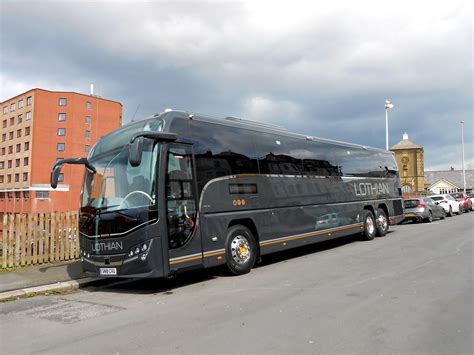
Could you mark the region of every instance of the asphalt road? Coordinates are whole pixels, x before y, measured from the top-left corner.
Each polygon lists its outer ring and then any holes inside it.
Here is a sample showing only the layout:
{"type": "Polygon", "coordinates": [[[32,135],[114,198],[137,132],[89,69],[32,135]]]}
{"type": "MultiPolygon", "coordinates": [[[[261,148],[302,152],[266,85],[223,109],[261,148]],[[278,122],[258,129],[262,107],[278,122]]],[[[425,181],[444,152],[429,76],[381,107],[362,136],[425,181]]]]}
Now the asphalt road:
{"type": "Polygon", "coordinates": [[[411,353],[473,354],[473,230],[474,212],[427,224],[409,224],[393,227],[386,237],[365,242],[349,237],[267,257],[250,274],[237,277],[226,276],[220,269],[206,270],[184,274],[173,280],[116,282],[87,288],[73,294],[38,297],[5,303],[0,306],[1,353],[55,353],[60,354],[83,353],[117,354],[142,353],[366,353],[374,354],[411,353]]]}

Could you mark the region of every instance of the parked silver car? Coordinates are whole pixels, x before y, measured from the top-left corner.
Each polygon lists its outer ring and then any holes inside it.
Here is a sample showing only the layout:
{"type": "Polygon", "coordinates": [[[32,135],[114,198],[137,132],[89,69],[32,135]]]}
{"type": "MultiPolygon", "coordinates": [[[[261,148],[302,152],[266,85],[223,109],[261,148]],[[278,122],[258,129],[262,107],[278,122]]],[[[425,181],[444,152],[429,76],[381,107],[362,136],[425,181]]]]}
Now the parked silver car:
{"type": "Polygon", "coordinates": [[[435,202],[432,198],[419,197],[405,200],[404,203],[405,210],[404,214],[405,220],[424,221],[430,223],[434,218],[438,218],[443,219],[446,217],[446,212],[444,208],[435,203],[435,202]]]}

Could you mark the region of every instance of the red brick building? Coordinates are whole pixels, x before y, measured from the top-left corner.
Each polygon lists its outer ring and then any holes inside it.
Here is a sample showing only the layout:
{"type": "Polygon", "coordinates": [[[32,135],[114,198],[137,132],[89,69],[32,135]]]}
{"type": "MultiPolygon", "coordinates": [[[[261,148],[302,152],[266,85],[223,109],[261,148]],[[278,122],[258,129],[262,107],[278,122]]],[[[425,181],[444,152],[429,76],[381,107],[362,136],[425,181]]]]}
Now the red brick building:
{"type": "Polygon", "coordinates": [[[53,191],[49,185],[51,169],[58,158],[85,157],[94,144],[100,137],[121,126],[122,120],[122,107],[121,103],[94,96],[71,92],[55,92],[42,89],[33,89],[0,103],[0,124],[0,215],[4,212],[24,212],[70,211],[79,209],[80,190],[84,166],[67,165],[63,167],[58,188],[53,191]]]}

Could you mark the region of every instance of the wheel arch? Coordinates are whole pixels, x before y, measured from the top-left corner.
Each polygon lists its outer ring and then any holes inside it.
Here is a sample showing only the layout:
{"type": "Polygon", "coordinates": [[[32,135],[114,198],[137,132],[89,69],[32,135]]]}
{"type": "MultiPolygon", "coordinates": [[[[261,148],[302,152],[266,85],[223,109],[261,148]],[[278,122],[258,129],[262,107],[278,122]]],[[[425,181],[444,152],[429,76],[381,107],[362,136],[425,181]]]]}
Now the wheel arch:
{"type": "Polygon", "coordinates": [[[376,216],[374,207],[371,205],[365,205],[363,208],[363,210],[367,210],[371,212],[374,216],[374,217],[376,216]]]}
{"type": "Polygon", "coordinates": [[[390,219],[389,212],[387,205],[385,203],[381,203],[376,207],[382,209],[385,213],[388,219],[389,217],[390,219]]]}

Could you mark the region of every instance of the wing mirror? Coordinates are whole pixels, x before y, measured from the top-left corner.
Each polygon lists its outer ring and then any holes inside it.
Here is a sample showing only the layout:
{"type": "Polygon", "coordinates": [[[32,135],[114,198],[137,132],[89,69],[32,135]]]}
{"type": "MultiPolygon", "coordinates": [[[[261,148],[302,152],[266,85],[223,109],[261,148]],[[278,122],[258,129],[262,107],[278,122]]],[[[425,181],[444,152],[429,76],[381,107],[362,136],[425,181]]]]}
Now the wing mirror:
{"type": "Polygon", "coordinates": [[[144,138],[145,137],[141,136],[136,138],[130,143],[129,152],[129,161],[131,165],[131,166],[136,167],[140,165],[141,164],[142,156],[144,142],[144,138]]]}
{"type": "Polygon", "coordinates": [[[87,169],[89,169],[92,173],[96,173],[96,170],[94,166],[89,162],[87,158],[72,158],[70,159],[61,159],[57,161],[53,167],[51,174],[50,180],[50,184],[53,189],[57,188],[60,173],[61,169],[64,164],[85,165],[87,169]]]}
{"type": "Polygon", "coordinates": [[[141,163],[144,141],[145,138],[153,140],[157,142],[174,142],[177,138],[176,134],[172,133],[156,132],[152,132],[144,131],[146,132],[141,132],[135,135],[130,139],[129,156],[129,160],[130,164],[134,167],[139,166],[141,163]]]}

